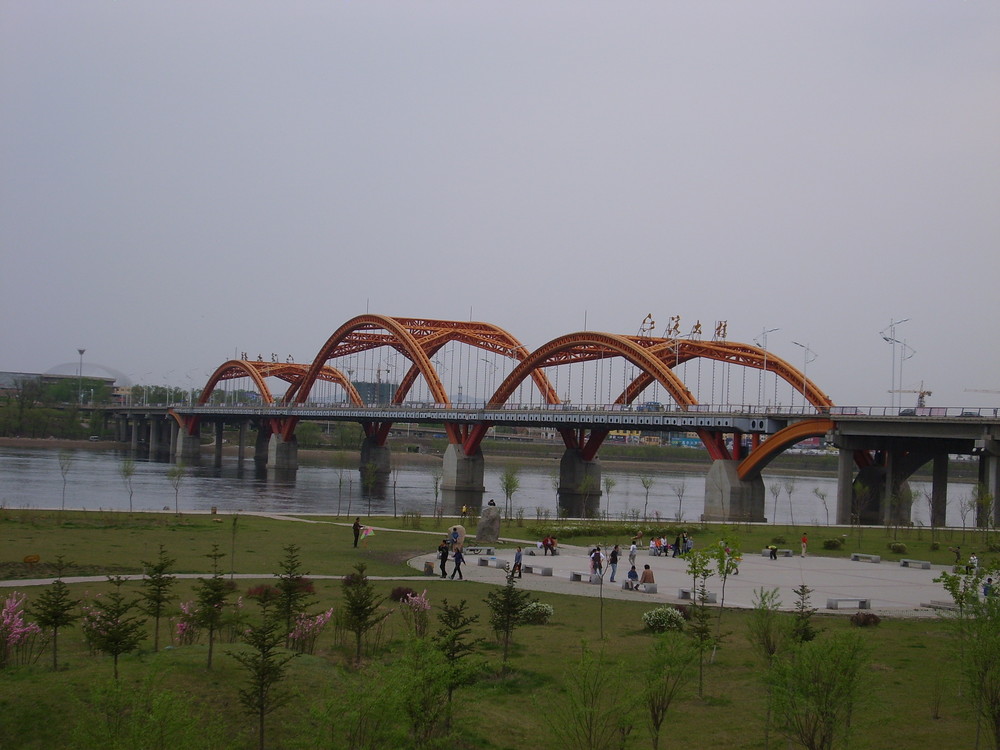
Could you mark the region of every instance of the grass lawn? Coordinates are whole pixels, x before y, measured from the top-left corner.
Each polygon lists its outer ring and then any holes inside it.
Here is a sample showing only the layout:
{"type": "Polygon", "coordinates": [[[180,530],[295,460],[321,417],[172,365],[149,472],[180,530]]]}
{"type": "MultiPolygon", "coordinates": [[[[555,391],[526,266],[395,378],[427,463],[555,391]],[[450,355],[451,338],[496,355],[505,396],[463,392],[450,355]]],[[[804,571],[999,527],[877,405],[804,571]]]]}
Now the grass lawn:
{"type": "MultiPolygon", "coordinates": [[[[362,549],[353,549],[350,526],[241,517],[223,516],[58,512],[0,509],[0,579],[47,576],[57,554],[74,563],[65,575],[142,572],[141,560],[155,561],[161,543],[176,561],[173,572],[206,573],[213,544],[225,555],[220,563],[224,572],[276,574],[287,544],[297,544],[304,574],[341,576],[363,561],[371,576],[413,576],[404,560],[435,549],[437,537],[402,527],[415,519],[368,519],[373,525],[400,528],[399,533],[377,532],[362,549]],[[43,560],[31,567],[20,561],[31,553],[43,560]]],[[[403,583],[428,593],[432,634],[442,600],[467,599],[470,613],[480,615],[472,633],[485,639],[476,656],[487,662],[487,671],[455,692],[453,748],[510,749],[540,746],[557,747],[552,725],[567,721],[567,684],[584,648],[601,655],[613,685],[603,697],[632,727],[628,747],[650,747],[650,733],[637,700],[649,677],[654,636],[642,627],[648,602],[598,599],[551,594],[538,595],[555,609],[549,624],[517,628],[508,675],[500,675],[500,652],[489,627],[485,596],[496,587],[474,582],[457,583],[430,577],[410,582],[374,581],[382,597],[403,583]]],[[[0,669],[0,748],[112,747],[100,731],[112,717],[130,716],[128,702],[150,692],[149,713],[162,712],[168,747],[256,748],[256,723],[240,705],[238,690],[247,684],[247,671],[230,653],[245,646],[227,641],[216,645],[213,670],[206,670],[207,643],[164,648],[173,629],[161,624],[161,650],[153,653],[151,638],[120,661],[122,696],[107,692],[112,673],[111,657],[89,653],[78,625],[60,631],[59,671],[51,671],[46,653],[35,663],[0,669]]],[[[975,747],[976,720],[960,687],[949,624],[939,619],[885,619],[880,626],[860,630],[872,652],[853,719],[853,750],[939,746],[975,747]]],[[[314,654],[293,658],[281,687],[292,699],[268,717],[268,748],[351,748],[345,731],[361,697],[398,685],[403,691],[411,677],[397,667],[410,635],[397,603],[385,602],[392,609],[377,645],[358,671],[351,667],[351,641],[332,627],[322,633],[314,654]]],[[[702,748],[764,748],[766,703],[762,663],[746,640],[748,612],[726,609],[721,620],[724,641],[705,670],[704,696],[696,696],[696,678],[667,714],[662,747],[682,743],[702,748]]],[[[743,550],[759,549],[780,533],[792,547],[805,529],[815,551],[839,530],[803,528],[693,529],[696,541],[738,537],[743,550]]],[[[950,563],[947,547],[961,542],[957,531],[931,549],[930,531],[901,530],[912,557],[950,563]]],[[[343,605],[340,580],[316,580],[311,613],[343,605]]],[[[893,558],[886,548],[893,530],[863,530],[860,549],[893,558]]],[[[627,542],[627,529],[600,528],[566,542],[627,542]]],[[[816,616],[821,638],[852,627],[846,617],[816,616]]],[[[531,540],[554,523],[505,527],[505,534],[531,540]]],[[[171,619],[177,618],[177,601],[192,600],[195,582],[179,579],[171,619]]],[[[73,597],[89,599],[108,587],[107,583],[71,585],[73,597]]],[[[380,722],[403,725],[406,717],[391,711],[377,715],[380,722]]],[[[160,747],[155,740],[133,738],[120,745],[160,747]]],[[[421,520],[424,531],[443,529],[449,521],[421,520]]],[[[237,579],[233,600],[256,582],[237,579]]],[[[856,548],[856,530],[847,548],[827,554],[848,554],[856,548]]],[[[787,746],[772,729],[770,747],[787,746]]],[[[437,746],[402,740],[397,747],[437,746]]],[[[139,595],[138,583],[124,587],[129,596],[139,595]]],[[[24,587],[30,602],[42,588],[24,587]]],[[[986,541],[969,537],[962,550],[986,541]]]]}

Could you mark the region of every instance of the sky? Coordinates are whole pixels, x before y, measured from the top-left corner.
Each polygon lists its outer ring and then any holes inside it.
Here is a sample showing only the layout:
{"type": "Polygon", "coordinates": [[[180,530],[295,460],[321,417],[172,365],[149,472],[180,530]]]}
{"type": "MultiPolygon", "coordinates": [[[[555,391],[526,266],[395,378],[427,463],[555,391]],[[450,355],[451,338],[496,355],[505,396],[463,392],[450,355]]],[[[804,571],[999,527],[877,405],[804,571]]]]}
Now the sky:
{"type": "Polygon", "coordinates": [[[307,363],[338,326],[360,313],[488,322],[501,326],[533,349],[558,336],[584,329],[634,335],[650,312],[661,336],[670,316],[680,315],[682,329],[726,320],[729,341],[752,342],[768,329],[767,349],[798,366],[813,352],[806,372],[838,405],[886,405],[891,387],[930,390],[929,405],[1000,406],[1000,3],[988,0],[693,1],[329,1],[0,0],[0,371],[43,372],[79,358],[120,370],[135,382],[195,387],[234,353],[276,352],[307,363]],[[879,334],[902,319],[893,348],[879,334]]]}

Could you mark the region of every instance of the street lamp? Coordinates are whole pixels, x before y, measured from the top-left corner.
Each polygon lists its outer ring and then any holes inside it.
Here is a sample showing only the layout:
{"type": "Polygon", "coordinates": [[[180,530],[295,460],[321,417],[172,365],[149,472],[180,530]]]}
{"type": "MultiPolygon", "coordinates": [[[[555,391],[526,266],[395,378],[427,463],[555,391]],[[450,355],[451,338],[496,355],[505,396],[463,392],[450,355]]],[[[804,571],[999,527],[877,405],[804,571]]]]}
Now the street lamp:
{"type": "Polygon", "coordinates": [[[83,357],[86,348],[78,348],[78,353],[80,358],[79,362],[78,377],[78,402],[82,407],[82,398],[83,394],[82,387],[82,379],[83,357]]]}
{"type": "Polygon", "coordinates": [[[762,349],[764,354],[763,359],[763,369],[759,389],[758,399],[759,403],[763,400],[763,394],[764,380],[766,379],[767,363],[767,337],[769,333],[779,331],[781,328],[776,328],[768,329],[764,328],[759,336],[754,338],[754,342],[762,349]]]}
{"type": "Polygon", "coordinates": [[[804,350],[803,383],[802,391],[803,399],[803,411],[805,411],[806,397],[806,376],[808,364],[815,360],[818,355],[810,349],[808,345],[802,344],[793,340],[791,343],[800,347],[804,350]]]}
{"type": "Polygon", "coordinates": [[[890,393],[891,395],[890,406],[895,408],[896,374],[896,344],[903,344],[896,339],[895,327],[910,320],[910,318],[898,320],[890,319],[890,324],[879,333],[884,341],[891,344],[891,376],[890,393]]]}

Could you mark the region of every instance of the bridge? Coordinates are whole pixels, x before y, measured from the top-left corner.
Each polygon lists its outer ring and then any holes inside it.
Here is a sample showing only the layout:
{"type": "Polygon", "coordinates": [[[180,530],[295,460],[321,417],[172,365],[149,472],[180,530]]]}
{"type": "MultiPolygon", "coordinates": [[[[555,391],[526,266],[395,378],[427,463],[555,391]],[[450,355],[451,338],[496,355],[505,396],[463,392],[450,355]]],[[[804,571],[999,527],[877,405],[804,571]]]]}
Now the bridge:
{"type": "Polygon", "coordinates": [[[134,407],[119,410],[120,437],[138,445],[146,434],[151,450],[164,450],[186,463],[200,460],[202,424],[215,424],[216,462],[220,461],[223,425],[239,425],[241,459],[250,427],[256,428],[254,460],[279,471],[294,471],[298,463],[295,429],[300,421],[354,421],[365,431],[359,463],[385,478],[391,467],[388,433],[395,422],[441,425],[448,439],[441,487],[448,506],[481,505],[484,473],[483,437],[496,425],[548,427],[558,432],[565,446],[557,492],[559,505],[570,515],[583,515],[599,507],[601,493],[599,450],[612,430],[696,433],[711,458],[703,516],[708,520],[764,520],[764,489],[761,471],[782,451],[809,437],[822,437],[839,449],[837,523],[908,521],[911,499],[905,480],[924,464],[933,463],[932,520],[944,524],[949,453],[978,455],[983,491],[996,498],[1000,485],[997,414],[922,407],[915,409],[866,409],[836,405],[803,371],[759,346],[727,341],[725,324],[716,324],[712,339],[702,339],[700,323],[682,338],[676,318],[666,337],[585,331],[562,335],[531,352],[505,330],[489,323],[402,318],[365,314],[343,323],[326,341],[309,364],[245,356],[222,363],[211,375],[195,403],[159,410],[134,407]]]}

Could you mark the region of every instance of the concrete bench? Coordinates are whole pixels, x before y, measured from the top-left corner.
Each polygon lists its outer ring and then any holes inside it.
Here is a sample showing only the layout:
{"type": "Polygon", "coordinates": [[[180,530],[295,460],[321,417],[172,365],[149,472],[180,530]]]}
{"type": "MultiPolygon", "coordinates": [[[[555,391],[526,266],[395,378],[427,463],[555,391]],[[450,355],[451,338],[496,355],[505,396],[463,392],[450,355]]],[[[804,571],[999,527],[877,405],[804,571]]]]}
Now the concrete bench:
{"type": "Polygon", "coordinates": [[[646,593],[657,593],[657,587],[655,583],[650,583],[642,584],[637,582],[633,588],[629,588],[629,582],[627,581],[622,582],[622,590],[631,590],[646,593]]]}
{"type": "Polygon", "coordinates": [[[900,566],[905,567],[919,567],[923,569],[930,569],[931,565],[930,561],[917,560],[909,559],[900,559],[900,566]]]}
{"type": "MultiPolygon", "coordinates": [[[[684,600],[694,600],[697,596],[697,592],[693,592],[691,588],[682,588],[678,590],[678,598],[684,600]]],[[[717,594],[713,592],[707,592],[706,597],[706,603],[717,603],[717,594]]]]}
{"type": "Polygon", "coordinates": [[[860,561],[874,563],[880,563],[882,558],[878,555],[861,553],[851,553],[851,561],[860,561]]]}
{"type": "Polygon", "coordinates": [[[591,574],[590,572],[572,571],[569,575],[570,581],[579,581],[581,582],[585,580],[590,583],[599,583],[601,580],[601,576],[595,573],[591,574]]]}
{"type": "Polygon", "coordinates": [[[463,548],[463,554],[470,555],[478,555],[495,556],[495,547],[475,546],[468,546],[463,548]]]}
{"type": "MultiPolygon", "coordinates": [[[[790,557],[794,556],[791,549],[778,549],[774,552],[779,556],[790,557]]],[[[769,557],[771,553],[769,549],[763,549],[760,556],[769,557]]]]}
{"type": "Polygon", "coordinates": [[[953,611],[958,611],[958,606],[952,601],[948,601],[932,600],[928,603],[921,603],[921,606],[926,608],[933,609],[953,611]]]}
{"type": "Polygon", "coordinates": [[[551,567],[536,565],[538,564],[524,564],[523,567],[524,572],[531,574],[536,574],[542,576],[547,576],[551,577],[553,574],[553,570],[551,567]]]}
{"type": "Polygon", "coordinates": [[[504,559],[493,557],[480,557],[478,560],[478,565],[485,567],[506,568],[510,563],[504,559]]]}
{"type": "Polygon", "coordinates": [[[850,597],[843,598],[827,598],[826,609],[839,609],[841,603],[850,602],[850,603],[857,602],[857,609],[870,609],[870,599],[866,598],[850,597]]]}

